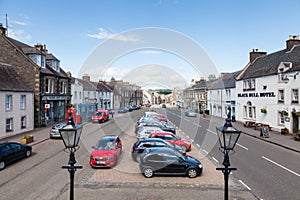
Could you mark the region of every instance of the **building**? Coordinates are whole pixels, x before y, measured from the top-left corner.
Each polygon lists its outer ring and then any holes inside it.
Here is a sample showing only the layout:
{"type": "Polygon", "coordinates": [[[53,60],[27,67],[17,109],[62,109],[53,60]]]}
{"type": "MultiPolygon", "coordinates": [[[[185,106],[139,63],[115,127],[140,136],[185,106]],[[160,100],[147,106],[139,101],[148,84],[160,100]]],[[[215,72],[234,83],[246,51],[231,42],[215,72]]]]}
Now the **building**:
{"type": "Polygon", "coordinates": [[[34,92],[29,88],[26,85],[18,76],[11,65],[0,62],[0,105],[1,103],[0,110],[1,115],[0,118],[0,138],[4,138],[13,135],[30,131],[34,129],[34,104],[33,106],[34,98],[34,92]]]}
{"type": "Polygon", "coordinates": [[[65,119],[66,108],[70,105],[71,96],[70,77],[60,66],[60,61],[54,56],[48,52],[45,45],[38,44],[34,46],[31,46],[11,38],[7,37],[5,28],[0,23],[0,62],[10,65],[17,74],[19,79],[21,79],[29,90],[34,92],[34,125],[37,127],[65,119]]]}
{"type": "Polygon", "coordinates": [[[234,118],[235,114],[236,98],[235,77],[241,72],[239,70],[238,72],[228,73],[222,73],[220,77],[211,83],[211,84],[208,91],[207,100],[209,111],[210,114],[214,116],[218,116],[222,118],[226,118],[228,113],[229,108],[230,110],[231,116],[229,116],[234,118]]]}
{"type": "Polygon", "coordinates": [[[242,122],[251,121],[270,125],[274,130],[280,130],[287,127],[291,133],[296,133],[300,129],[299,124],[299,115],[296,114],[300,112],[299,96],[300,84],[300,43],[299,36],[290,36],[286,43],[286,48],[270,54],[256,50],[250,51],[250,58],[249,62],[242,71],[236,78],[236,119],[242,122]]]}
{"type": "Polygon", "coordinates": [[[98,84],[97,85],[97,91],[99,100],[98,105],[98,109],[107,110],[112,110],[113,108],[113,98],[114,100],[113,92],[113,88],[109,85],[108,85],[106,81],[99,80],[98,84]]]}

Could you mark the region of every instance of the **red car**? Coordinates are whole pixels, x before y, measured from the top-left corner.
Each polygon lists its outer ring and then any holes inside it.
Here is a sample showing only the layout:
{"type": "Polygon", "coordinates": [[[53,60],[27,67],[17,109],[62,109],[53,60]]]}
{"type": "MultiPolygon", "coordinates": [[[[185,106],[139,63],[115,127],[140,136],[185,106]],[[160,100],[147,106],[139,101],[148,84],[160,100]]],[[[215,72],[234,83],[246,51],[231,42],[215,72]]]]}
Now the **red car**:
{"type": "Polygon", "coordinates": [[[99,140],[95,147],[93,147],[93,152],[91,153],[90,160],[90,166],[94,168],[112,167],[116,165],[118,161],[120,155],[122,151],[122,142],[119,137],[118,135],[106,135],[99,140]]]}
{"type": "Polygon", "coordinates": [[[156,118],[160,121],[168,122],[166,121],[168,121],[166,117],[162,114],[156,113],[158,114],[151,114],[151,116],[156,118]]]}
{"type": "Polygon", "coordinates": [[[102,122],[102,123],[106,121],[108,121],[109,117],[109,113],[108,110],[98,110],[96,111],[94,116],[92,116],[92,121],[98,123],[102,122]]]}
{"type": "Polygon", "coordinates": [[[151,107],[151,104],[150,103],[146,103],[145,106],[147,107],[151,107]]]}
{"type": "Polygon", "coordinates": [[[161,131],[163,132],[155,132],[150,135],[149,138],[160,138],[178,146],[181,146],[183,150],[187,151],[191,151],[191,143],[190,141],[186,139],[182,139],[182,138],[176,135],[171,132],[161,131]]]}

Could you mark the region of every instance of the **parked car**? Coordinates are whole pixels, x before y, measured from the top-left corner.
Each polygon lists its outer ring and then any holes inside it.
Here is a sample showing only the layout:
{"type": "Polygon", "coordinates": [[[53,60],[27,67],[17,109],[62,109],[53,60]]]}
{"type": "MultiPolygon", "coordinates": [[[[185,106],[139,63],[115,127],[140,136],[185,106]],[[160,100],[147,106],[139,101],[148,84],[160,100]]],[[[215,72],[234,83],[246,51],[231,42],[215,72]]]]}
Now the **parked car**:
{"type": "Polygon", "coordinates": [[[124,107],[120,107],[117,112],[120,113],[126,113],[130,110],[128,108],[124,107]]]}
{"type": "Polygon", "coordinates": [[[186,110],[185,112],[185,116],[192,117],[197,117],[197,113],[195,111],[191,110],[186,110]]]}
{"type": "Polygon", "coordinates": [[[143,118],[145,117],[141,118],[137,123],[136,121],[135,128],[135,134],[137,131],[137,129],[143,126],[156,126],[160,127],[163,131],[168,131],[173,133],[176,134],[176,128],[172,126],[168,125],[168,123],[166,122],[160,121],[155,118],[143,118]]]}
{"type": "Polygon", "coordinates": [[[147,107],[151,107],[151,104],[150,103],[146,103],[145,106],[147,107]]]}
{"type": "Polygon", "coordinates": [[[141,158],[139,162],[139,168],[142,173],[146,178],[150,178],[156,175],[182,175],[187,176],[190,178],[194,178],[202,174],[203,168],[201,162],[195,158],[190,156],[180,154],[180,153],[172,149],[163,147],[161,148],[150,148],[146,149],[141,158]]]}
{"type": "Polygon", "coordinates": [[[61,138],[61,136],[59,132],[59,128],[60,129],[66,125],[66,123],[59,123],[61,124],[57,124],[53,126],[52,127],[49,132],[49,136],[51,139],[54,138],[61,138]]]}
{"type": "Polygon", "coordinates": [[[163,130],[158,126],[142,126],[138,128],[136,132],[136,135],[137,139],[146,138],[148,138],[152,132],[161,131],[163,130]]]}
{"type": "Polygon", "coordinates": [[[3,170],[7,165],[12,163],[16,161],[25,157],[30,157],[32,152],[32,147],[28,145],[22,144],[15,142],[3,142],[5,143],[0,143],[0,170],[3,170]]]}
{"type": "Polygon", "coordinates": [[[166,108],[167,107],[166,104],[162,104],[162,108],[166,108]]]}
{"type": "Polygon", "coordinates": [[[132,149],[131,155],[132,155],[133,160],[138,161],[139,161],[140,158],[145,149],[153,147],[165,147],[173,149],[179,152],[180,153],[184,154],[186,153],[181,147],[170,143],[162,139],[158,138],[144,138],[146,139],[141,139],[134,143],[132,149]]]}
{"type": "Polygon", "coordinates": [[[139,109],[138,105],[132,105],[132,109],[134,110],[138,110],[139,109]]]}
{"type": "Polygon", "coordinates": [[[191,146],[192,146],[190,141],[186,139],[182,138],[178,136],[173,133],[165,131],[161,132],[155,132],[150,135],[149,138],[160,138],[178,146],[181,146],[183,150],[187,151],[191,151],[191,146]]]}
{"type": "Polygon", "coordinates": [[[92,116],[92,121],[98,123],[102,122],[102,123],[109,120],[109,114],[108,110],[98,110],[96,111],[94,116],[92,116]]]}
{"type": "Polygon", "coordinates": [[[118,135],[107,135],[100,138],[100,139],[95,146],[91,147],[94,149],[91,154],[90,159],[90,166],[94,168],[112,167],[116,165],[122,152],[122,142],[118,135]]]}

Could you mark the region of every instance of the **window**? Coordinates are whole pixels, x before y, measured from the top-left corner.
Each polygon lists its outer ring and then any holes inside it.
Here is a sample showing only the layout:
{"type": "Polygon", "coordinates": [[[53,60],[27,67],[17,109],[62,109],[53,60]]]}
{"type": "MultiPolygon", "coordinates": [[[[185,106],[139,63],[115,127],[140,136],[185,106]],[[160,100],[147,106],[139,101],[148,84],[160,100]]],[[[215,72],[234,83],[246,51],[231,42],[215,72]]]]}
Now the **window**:
{"type": "Polygon", "coordinates": [[[278,114],[279,118],[278,120],[280,121],[278,121],[279,125],[284,125],[285,117],[284,113],[280,111],[278,114]]]}
{"type": "Polygon", "coordinates": [[[20,98],[20,109],[25,109],[26,101],[26,95],[21,95],[20,98]]]}
{"type": "Polygon", "coordinates": [[[7,118],[6,121],[6,132],[11,132],[13,129],[13,118],[7,118]]]}
{"type": "Polygon", "coordinates": [[[6,111],[8,111],[12,110],[12,95],[6,95],[5,103],[5,107],[6,111]]]}
{"type": "Polygon", "coordinates": [[[48,79],[48,77],[45,81],[45,93],[54,93],[54,80],[52,79],[48,79]]]}
{"type": "Polygon", "coordinates": [[[78,99],[77,98],[77,91],[75,91],[74,94],[74,100],[78,99]]]}
{"type": "Polygon", "coordinates": [[[65,94],[66,92],[66,82],[64,81],[63,80],[60,84],[60,94],[65,94]]]}
{"type": "Polygon", "coordinates": [[[256,115],[255,106],[252,106],[252,104],[249,100],[247,103],[248,104],[244,106],[244,118],[251,119],[255,120],[256,119],[256,115]]]}
{"type": "Polygon", "coordinates": [[[299,90],[297,89],[292,89],[292,94],[291,92],[292,98],[291,97],[292,101],[291,103],[299,103],[299,90]]]}
{"type": "Polygon", "coordinates": [[[22,116],[21,119],[21,129],[26,128],[26,116],[22,116]]]}
{"type": "Polygon", "coordinates": [[[255,79],[247,79],[249,80],[244,80],[243,83],[243,90],[246,91],[251,90],[255,90],[255,79]]]}
{"type": "Polygon", "coordinates": [[[278,102],[280,103],[284,103],[284,90],[283,89],[279,89],[278,92],[278,102]]]}

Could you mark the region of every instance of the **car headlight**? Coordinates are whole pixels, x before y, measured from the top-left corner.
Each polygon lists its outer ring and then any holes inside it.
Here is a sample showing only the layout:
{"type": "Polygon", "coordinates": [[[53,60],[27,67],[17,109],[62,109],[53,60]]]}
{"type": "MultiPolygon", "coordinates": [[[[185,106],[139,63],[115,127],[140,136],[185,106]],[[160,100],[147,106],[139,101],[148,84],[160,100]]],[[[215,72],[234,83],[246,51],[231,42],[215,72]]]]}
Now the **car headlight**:
{"type": "Polygon", "coordinates": [[[107,158],[109,160],[114,159],[114,155],[112,155],[107,158]]]}

